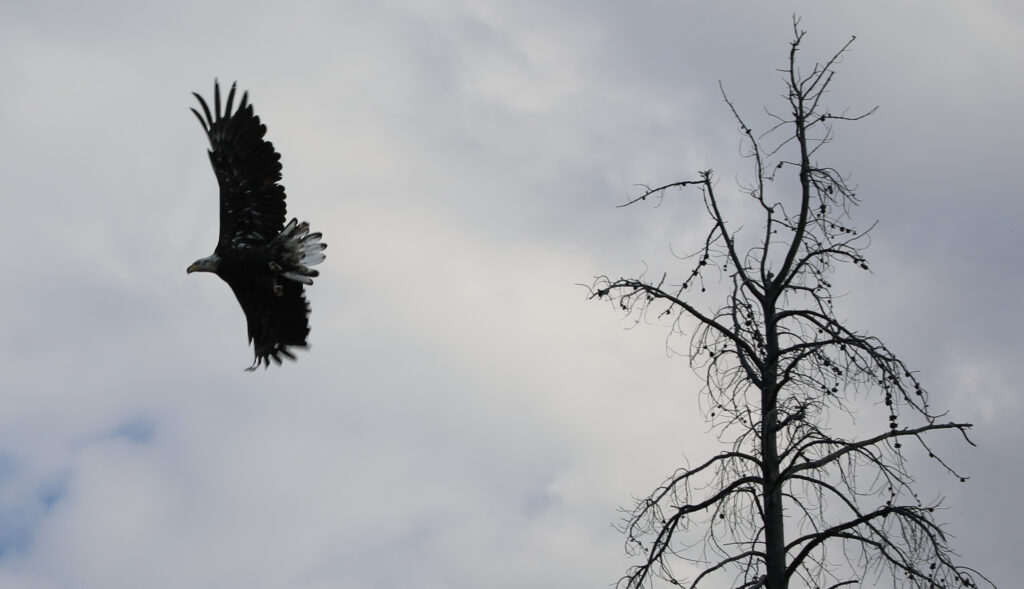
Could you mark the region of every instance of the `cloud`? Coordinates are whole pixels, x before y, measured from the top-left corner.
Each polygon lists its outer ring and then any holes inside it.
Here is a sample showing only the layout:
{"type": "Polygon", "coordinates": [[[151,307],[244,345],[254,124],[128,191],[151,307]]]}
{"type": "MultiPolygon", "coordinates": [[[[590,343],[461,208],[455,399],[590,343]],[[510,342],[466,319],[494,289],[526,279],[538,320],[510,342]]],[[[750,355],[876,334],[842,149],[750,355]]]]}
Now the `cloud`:
{"type": "MultiPolygon", "coordinates": [[[[966,560],[983,560],[995,581],[1011,579],[1006,547],[1016,545],[1009,497],[994,488],[1012,488],[1019,477],[1005,451],[1020,444],[1010,370],[1021,349],[1015,246],[1021,204],[1013,188],[1020,87],[1019,17],[1008,4],[980,2],[969,10],[923,3],[785,7],[600,2],[451,2],[238,3],[23,5],[8,9],[0,27],[5,90],[0,96],[6,193],[0,352],[0,585],[16,587],[449,587],[611,584],[626,570],[616,508],[647,492],[686,458],[696,460],[719,447],[695,409],[698,386],[682,358],[666,355],[666,325],[625,320],[602,303],[587,302],[584,287],[594,275],[673,271],[703,225],[692,195],[680,191],[657,206],[617,208],[642,183],[670,182],[713,167],[724,195],[749,174],[718,80],[757,129],[769,122],[761,106],[776,107],[792,11],[802,11],[809,34],[805,58],[820,59],[857,34],[830,98],[839,108],[881,109],[862,123],[842,127],[823,155],[851,173],[865,202],[857,221],[881,220],[870,253],[874,274],[841,275],[843,312],[907,356],[944,406],[978,424],[979,449],[949,444],[950,455],[976,478],[949,491],[952,522],[966,560]],[[309,220],[330,245],[322,276],[312,288],[312,347],[293,364],[249,375],[243,316],[229,290],[212,276],[185,277],[187,263],[212,251],[217,232],[216,189],[188,92],[209,93],[213,79],[240,81],[282,155],[290,213],[309,220]]],[[[949,483],[923,463],[921,478],[946,491],[949,483]]]]}

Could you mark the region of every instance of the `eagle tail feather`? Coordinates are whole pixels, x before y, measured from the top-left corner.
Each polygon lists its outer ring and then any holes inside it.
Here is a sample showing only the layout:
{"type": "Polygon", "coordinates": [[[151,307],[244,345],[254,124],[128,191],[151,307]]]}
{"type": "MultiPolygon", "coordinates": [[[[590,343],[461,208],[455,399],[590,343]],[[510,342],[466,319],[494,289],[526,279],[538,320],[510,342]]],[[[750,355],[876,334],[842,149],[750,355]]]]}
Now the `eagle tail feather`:
{"type": "Polygon", "coordinates": [[[293,218],[282,230],[278,237],[282,251],[281,257],[284,262],[281,276],[294,281],[309,285],[313,283],[312,278],[319,275],[319,271],[309,268],[324,261],[326,257],[323,251],[327,247],[327,243],[321,243],[322,233],[310,233],[308,223],[293,218]]]}

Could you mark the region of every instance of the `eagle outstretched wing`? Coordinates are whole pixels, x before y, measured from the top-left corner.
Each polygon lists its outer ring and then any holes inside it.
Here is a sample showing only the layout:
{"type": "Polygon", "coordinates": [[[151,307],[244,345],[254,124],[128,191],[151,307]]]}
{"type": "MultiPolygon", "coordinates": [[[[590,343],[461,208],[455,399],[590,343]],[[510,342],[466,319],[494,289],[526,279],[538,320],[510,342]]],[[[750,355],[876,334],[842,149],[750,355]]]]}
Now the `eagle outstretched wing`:
{"type": "Polygon", "coordinates": [[[318,272],[311,268],[325,259],[321,233],[310,232],[308,223],[294,219],[285,226],[285,190],[280,184],[282,168],[279,155],[270,142],[264,139],[266,128],[255,114],[244,92],[237,108],[233,109],[236,87],[233,83],[222,108],[219,84],[215,82],[213,109],[195,92],[202,111],[191,109],[205,130],[210,143],[209,157],[220,187],[220,234],[213,255],[196,261],[188,270],[214,272],[230,286],[246,316],[249,340],[254,347],[255,359],[250,369],[283,361],[282,356],[295,359],[290,347],[307,346],[309,305],[304,292],[304,285],[311,285],[318,272]]]}
{"type": "Polygon", "coordinates": [[[247,92],[243,94],[237,109],[232,113],[236,85],[232,84],[222,111],[219,83],[215,82],[213,112],[199,93],[194,93],[204,113],[191,109],[202,125],[210,141],[209,157],[220,187],[220,231],[217,249],[254,247],[267,245],[282,229],[286,215],[285,190],[278,182],[281,178],[280,156],[275,150],[272,143],[264,139],[266,129],[248,102],[247,92]]]}
{"type": "Polygon", "coordinates": [[[291,281],[283,281],[280,285],[283,290],[278,296],[268,289],[253,288],[243,282],[229,280],[228,282],[246,316],[249,340],[254,349],[254,362],[249,371],[262,365],[269,366],[272,359],[277,365],[282,363],[282,355],[294,361],[295,357],[288,347],[306,347],[309,330],[308,319],[310,308],[304,293],[302,284],[291,281]]]}

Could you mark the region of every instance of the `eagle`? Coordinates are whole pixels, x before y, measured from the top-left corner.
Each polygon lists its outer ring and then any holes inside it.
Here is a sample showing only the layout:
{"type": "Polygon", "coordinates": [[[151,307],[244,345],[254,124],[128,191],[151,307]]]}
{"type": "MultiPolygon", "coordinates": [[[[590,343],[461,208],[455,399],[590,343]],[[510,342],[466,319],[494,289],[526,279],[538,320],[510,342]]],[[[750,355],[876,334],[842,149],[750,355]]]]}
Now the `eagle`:
{"type": "Polygon", "coordinates": [[[282,356],[295,360],[291,347],[307,347],[309,305],[303,289],[320,273],[310,267],[324,261],[326,244],[321,241],[322,233],[310,233],[309,225],[294,218],[286,223],[285,189],[280,183],[282,166],[273,144],[265,139],[266,128],[254,113],[246,92],[242,94],[237,109],[233,110],[237,84],[232,84],[222,111],[220,84],[215,81],[212,113],[204,98],[195,92],[203,113],[191,107],[211,142],[208,154],[219,185],[220,197],[220,220],[219,239],[212,255],[197,260],[187,268],[187,272],[213,272],[230,286],[246,317],[249,343],[253,345],[255,358],[248,371],[282,362],[282,356]]]}

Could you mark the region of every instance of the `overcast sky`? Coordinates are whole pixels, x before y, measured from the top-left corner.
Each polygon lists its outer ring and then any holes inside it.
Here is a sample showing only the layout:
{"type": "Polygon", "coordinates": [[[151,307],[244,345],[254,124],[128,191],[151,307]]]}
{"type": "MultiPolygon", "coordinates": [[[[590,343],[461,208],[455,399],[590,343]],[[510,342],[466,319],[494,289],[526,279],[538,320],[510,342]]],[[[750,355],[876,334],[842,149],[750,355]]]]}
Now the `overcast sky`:
{"type": "Polygon", "coordinates": [[[0,236],[0,588],[440,588],[608,587],[628,568],[616,509],[647,493],[687,457],[697,461],[720,448],[697,411],[697,387],[684,358],[667,356],[665,325],[635,326],[607,305],[585,300],[593,275],[676,269],[669,253],[698,235],[701,210],[682,200],[617,209],[638,183],[670,182],[713,167],[725,192],[750,170],[739,156],[736,129],[717,91],[720,80],[756,129],[768,124],[762,106],[778,107],[793,11],[809,32],[803,58],[823,58],[856,34],[829,98],[832,109],[881,107],[865,122],[841,126],[822,158],[851,175],[865,204],[854,216],[861,226],[880,220],[869,254],[874,271],[841,276],[840,314],[885,340],[919,371],[937,405],[974,424],[977,449],[940,435],[935,444],[972,480],[962,485],[927,462],[914,465],[925,497],[947,494],[946,520],[964,559],[1007,588],[1019,577],[1021,457],[1022,264],[1017,252],[1024,214],[1019,165],[1024,124],[1024,12],[1014,0],[862,2],[462,1],[13,2],[0,6],[0,144],[5,220],[0,236]],[[330,245],[311,297],[311,348],[294,363],[251,374],[243,315],[226,285],[212,275],[185,275],[186,265],[212,252],[218,232],[217,191],[190,91],[210,95],[214,78],[245,88],[283,158],[289,213],[310,221],[330,245]]]}

